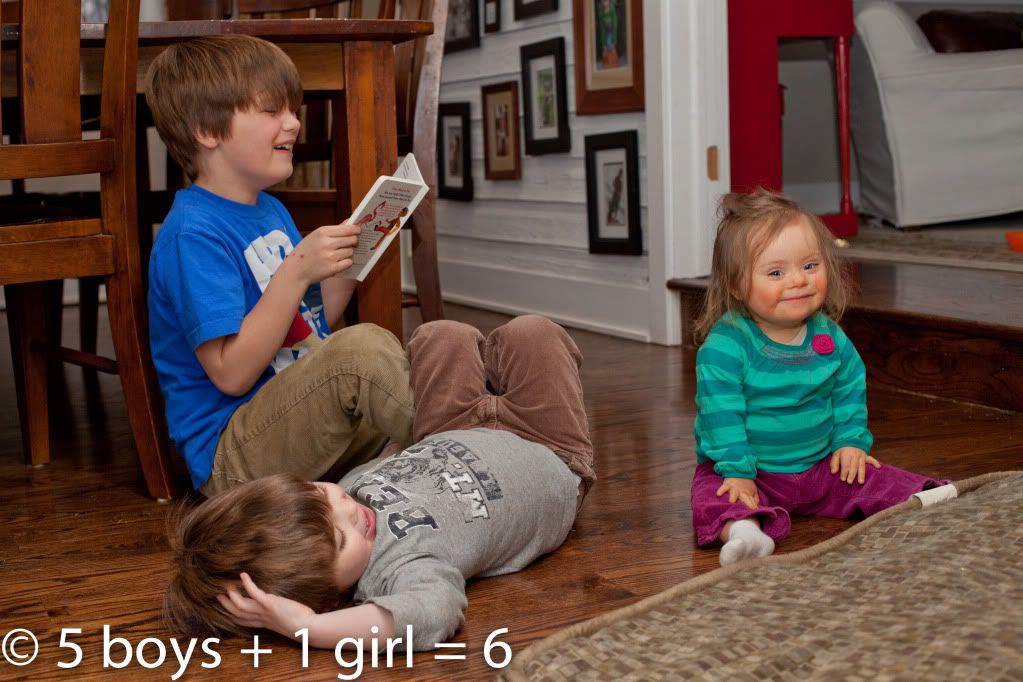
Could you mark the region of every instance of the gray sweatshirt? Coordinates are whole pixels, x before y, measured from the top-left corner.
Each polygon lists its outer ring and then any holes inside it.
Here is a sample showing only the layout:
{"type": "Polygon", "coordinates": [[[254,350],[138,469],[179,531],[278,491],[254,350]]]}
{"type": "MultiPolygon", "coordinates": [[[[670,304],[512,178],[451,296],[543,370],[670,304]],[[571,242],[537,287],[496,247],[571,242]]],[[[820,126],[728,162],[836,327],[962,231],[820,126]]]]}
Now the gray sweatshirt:
{"type": "Polygon", "coordinates": [[[435,643],[447,641],[461,625],[466,606],[465,581],[470,577],[499,575],[520,570],[536,558],[561,546],[574,521],[580,480],[550,449],[503,431],[480,428],[436,434],[391,457],[367,463],[346,475],[340,482],[352,495],[376,511],[377,531],[367,569],[357,584],[355,603],[372,602],[392,612],[396,636],[405,637],[406,625],[412,624],[415,650],[432,650],[435,643]]]}

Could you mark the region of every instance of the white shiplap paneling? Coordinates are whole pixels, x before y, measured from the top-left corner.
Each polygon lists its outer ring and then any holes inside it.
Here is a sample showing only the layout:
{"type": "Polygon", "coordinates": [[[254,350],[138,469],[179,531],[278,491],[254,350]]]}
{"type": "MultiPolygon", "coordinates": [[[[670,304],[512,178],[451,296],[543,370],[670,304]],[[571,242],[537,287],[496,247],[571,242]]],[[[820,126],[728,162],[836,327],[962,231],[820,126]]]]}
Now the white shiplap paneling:
{"type": "MultiPolygon", "coordinates": [[[[471,107],[471,151],[475,191],[473,202],[437,201],[438,243],[442,289],[445,299],[512,313],[538,312],[575,326],[642,340],[650,339],[647,306],[649,283],[648,257],[595,255],[588,252],[584,138],[589,135],[628,130],[639,132],[641,222],[646,245],[646,121],[643,112],[598,116],[576,116],[571,0],[560,0],[558,11],[519,22],[513,21],[511,0],[502,3],[502,31],[481,36],[481,48],[445,55],[440,98],[442,102],[470,101],[471,107]],[[565,37],[567,90],[572,149],[567,153],[534,157],[523,154],[521,180],[491,181],[484,179],[480,87],[513,79],[520,83],[520,135],[523,135],[520,46],[561,36],[565,37]]],[[[404,286],[413,288],[407,243],[403,249],[404,286]]]]}

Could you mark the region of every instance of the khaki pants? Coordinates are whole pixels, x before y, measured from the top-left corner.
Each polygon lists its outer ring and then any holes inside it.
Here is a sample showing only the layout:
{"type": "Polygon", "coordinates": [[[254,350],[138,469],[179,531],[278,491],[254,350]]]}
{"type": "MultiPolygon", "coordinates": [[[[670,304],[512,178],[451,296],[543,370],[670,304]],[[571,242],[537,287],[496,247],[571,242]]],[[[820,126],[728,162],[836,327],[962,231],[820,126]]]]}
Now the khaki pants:
{"type": "Polygon", "coordinates": [[[586,491],[594,480],[593,458],[579,372],[581,353],[564,328],[543,317],[528,314],[514,319],[484,337],[475,327],[452,321],[438,321],[425,324],[416,329],[408,344],[417,409],[414,424],[415,441],[443,431],[481,427],[509,431],[527,440],[548,446],[581,478],[586,491]]]}
{"type": "Polygon", "coordinates": [[[217,444],[211,477],[200,489],[207,497],[242,482],[277,473],[292,473],[311,481],[325,477],[337,480],[343,473],[377,455],[389,439],[404,446],[410,445],[414,408],[409,378],[409,363],[399,341],[389,332],[372,324],[360,324],[335,332],[322,345],[270,380],[233,414],[217,444]]]}

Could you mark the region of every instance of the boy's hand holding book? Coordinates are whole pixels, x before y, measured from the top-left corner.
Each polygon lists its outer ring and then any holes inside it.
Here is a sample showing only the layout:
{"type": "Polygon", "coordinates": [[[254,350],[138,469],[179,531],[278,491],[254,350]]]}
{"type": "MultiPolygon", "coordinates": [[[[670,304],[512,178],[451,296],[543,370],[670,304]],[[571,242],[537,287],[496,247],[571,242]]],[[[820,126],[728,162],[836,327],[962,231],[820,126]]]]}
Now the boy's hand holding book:
{"type": "Polygon", "coordinates": [[[362,227],[362,233],[352,256],[353,267],[342,271],[341,278],[363,281],[392,241],[397,237],[398,231],[405,223],[426,194],[428,189],[413,155],[408,153],[393,175],[379,177],[349,218],[349,222],[362,227]]]}
{"type": "Polygon", "coordinates": [[[353,263],[352,257],[359,240],[361,227],[346,221],[339,224],[321,226],[303,238],[288,257],[295,260],[297,272],[307,284],[317,283],[329,277],[335,276],[350,268],[353,263]]]}

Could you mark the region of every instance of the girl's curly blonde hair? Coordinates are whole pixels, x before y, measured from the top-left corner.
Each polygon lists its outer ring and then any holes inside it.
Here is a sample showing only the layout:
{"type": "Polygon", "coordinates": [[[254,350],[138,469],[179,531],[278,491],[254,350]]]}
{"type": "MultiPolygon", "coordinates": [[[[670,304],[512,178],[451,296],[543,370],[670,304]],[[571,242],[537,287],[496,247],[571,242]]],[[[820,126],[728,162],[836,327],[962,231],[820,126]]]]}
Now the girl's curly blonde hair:
{"type": "Polygon", "coordinates": [[[835,256],[832,235],[817,216],[805,210],[785,194],[761,188],[748,193],[729,193],[722,198],[719,211],[720,217],[713,252],[711,273],[704,301],[704,308],[696,322],[693,333],[697,345],[702,344],[715,323],[728,312],[750,314],[745,302],[751,287],[753,264],[768,245],[784,228],[799,220],[805,220],[811,227],[819,244],[823,268],[828,282],[827,292],[821,311],[835,321],[840,319],[847,305],[849,288],[848,275],[835,256]]]}

